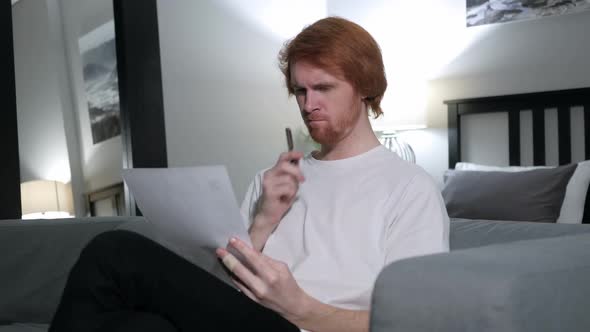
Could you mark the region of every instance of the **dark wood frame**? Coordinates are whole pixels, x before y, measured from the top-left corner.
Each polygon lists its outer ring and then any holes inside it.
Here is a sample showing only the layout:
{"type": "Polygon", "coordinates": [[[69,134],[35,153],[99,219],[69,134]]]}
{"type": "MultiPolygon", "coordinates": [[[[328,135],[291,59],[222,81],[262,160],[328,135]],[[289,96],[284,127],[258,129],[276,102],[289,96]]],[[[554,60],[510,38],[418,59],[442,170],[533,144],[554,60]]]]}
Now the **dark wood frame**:
{"type": "MultiPolygon", "coordinates": [[[[157,18],[157,0],[113,0],[115,24],[121,111],[123,151],[123,168],[154,167],[167,167],[167,157],[164,115],[157,18]]],[[[0,173],[0,182],[2,186],[0,193],[0,219],[21,219],[20,186],[20,167],[18,151],[17,113],[16,104],[12,24],[12,6],[9,1],[5,1],[0,20],[4,29],[4,44],[9,50],[2,55],[8,57],[2,61],[8,82],[8,87],[0,92],[0,100],[4,108],[0,115],[0,148],[3,153],[4,161],[0,173]]],[[[125,188],[126,213],[133,215],[138,213],[133,199],[125,188]]]]}
{"type": "Polygon", "coordinates": [[[2,167],[0,167],[0,183],[2,183],[2,190],[0,190],[0,219],[21,219],[21,208],[20,185],[20,171],[18,141],[17,123],[16,102],[14,66],[14,57],[12,25],[12,5],[10,1],[3,1],[5,3],[0,11],[0,23],[4,32],[2,45],[6,45],[7,51],[2,52],[2,64],[8,85],[0,94],[0,104],[4,108],[0,114],[0,151],[2,151],[3,158],[2,167]]]}
{"type": "Polygon", "coordinates": [[[444,101],[448,108],[449,168],[454,168],[455,164],[461,161],[461,115],[496,112],[508,112],[509,128],[509,165],[521,165],[520,148],[520,112],[526,110],[532,110],[533,118],[533,165],[545,165],[545,133],[544,110],[553,108],[557,109],[558,117],[558,133],[559,165],[571,163],[571,147],[570,112],[571,107],[580,106],[584,107],[585,159],[590,159],[590,88],[573,89],[489,97],[462,99],[444,101]]]}
{"type": "MultiPolygon", "coordinates": [[[[455,164],[461,161],[461,115],[496,112],[508,112],[509,165],[521,165],[520,146],[520,112],[526,110],[532,110],[533,140],[533,165],[545,165],[545,109],[557,109],[558,133],[558,142],[559,164],[563,165],[571,162],[571,137],[570,114],[572,106],[583,106],[584,123],[585,160],[590,159],[590,88],[573,89],[531,93],[467,99],[449,100],[444,102],[448,107],[449,168],[454,168],[455,164]]],[[[590,225],[590,197],[587,193],[582,223],[590,225]]]]}
{"type": "MultiPolygon", "coordinates": [[[[167,167],[167,155],[161,69],[157,6],[157,0],[113,0],[119,83],[121,115],[123,127],[123,168],[162,168],[167,167]]],[[[131,215],[141,215],[127,186],[125,184],[125,197],[126,211],[131,215]]]]}
{"type": "Polygon", "coordinates": [[[123,215],[125,212],[125,204],[119,202],[122,202],[124,198],[124,183],[118,183],[113,185],[97,190],[87,194],[87,208],[90,216],[97,216],[96,211],[96,203],[102,200],[109,199],[115,211],[115,215],[123,215]]]}

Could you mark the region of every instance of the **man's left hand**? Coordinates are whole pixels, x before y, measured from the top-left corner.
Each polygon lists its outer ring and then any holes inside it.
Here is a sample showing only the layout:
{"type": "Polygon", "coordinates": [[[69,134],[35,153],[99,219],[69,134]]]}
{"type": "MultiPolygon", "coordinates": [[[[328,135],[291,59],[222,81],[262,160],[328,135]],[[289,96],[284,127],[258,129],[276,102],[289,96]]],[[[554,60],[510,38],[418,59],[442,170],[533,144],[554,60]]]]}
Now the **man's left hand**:
{"type": "Polygon", "coordinates": [[[245,262],[251,269],[246,266],[225,249],[219,248],[215,251],[226,267],[238,278],[233,280],[237,287],[252,300],[280,314],[288,320],[295,324],[305,317],[306,303],[311,299],[298,285],[287,265],[283,262],[277,261],[253,249],[249,245],[237,238],[231,238],[227,247],[233,247],[245,258],[245,262]]]}

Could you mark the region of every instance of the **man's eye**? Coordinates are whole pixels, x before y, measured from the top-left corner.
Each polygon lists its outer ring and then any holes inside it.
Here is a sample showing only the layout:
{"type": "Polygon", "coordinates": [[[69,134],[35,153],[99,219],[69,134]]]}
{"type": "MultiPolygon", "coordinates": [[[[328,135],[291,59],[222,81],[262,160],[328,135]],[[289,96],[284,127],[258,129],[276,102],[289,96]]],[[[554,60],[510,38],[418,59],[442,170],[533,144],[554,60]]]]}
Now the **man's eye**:
{"type": "Polygon", "coordinates": [[[326,85],[326,86],[321,85],[323,86],[318,86],[316,89],[317,91],[324,92],[328,91],[330,88],[331,87],[326,85]]]}
{"type": "Polygon", "coordinates": [[[294,89],[294,94],[299,96],[300,95],[304,95],[306,91],[307,90],[303,89],[297,88],[299,89],[294,89]]]}

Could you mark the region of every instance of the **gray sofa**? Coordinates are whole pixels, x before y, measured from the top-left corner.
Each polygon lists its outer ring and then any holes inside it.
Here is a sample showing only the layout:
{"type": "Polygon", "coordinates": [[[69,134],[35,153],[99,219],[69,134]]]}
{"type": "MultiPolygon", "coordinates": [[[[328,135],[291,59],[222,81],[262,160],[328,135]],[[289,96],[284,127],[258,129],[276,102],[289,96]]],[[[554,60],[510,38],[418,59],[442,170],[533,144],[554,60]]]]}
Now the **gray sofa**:
{"type": "MultiPolygon", "coordinates": [[[[371,313],[371,332],[392,331],[590,331],[590,315],[586,313],[590,307],[590,226],[453,220],[451,224],[451,253],[413,258],[393,263],[384,269],[376,282],[371,313]]],[[[45,332],[57,304],[68,273],[83,246],[94,236],[105,231],[120,228],[133,230],[151,236],[143,218],[127,217],[40,221],[0,221],[0,332],[45,332]]]]}

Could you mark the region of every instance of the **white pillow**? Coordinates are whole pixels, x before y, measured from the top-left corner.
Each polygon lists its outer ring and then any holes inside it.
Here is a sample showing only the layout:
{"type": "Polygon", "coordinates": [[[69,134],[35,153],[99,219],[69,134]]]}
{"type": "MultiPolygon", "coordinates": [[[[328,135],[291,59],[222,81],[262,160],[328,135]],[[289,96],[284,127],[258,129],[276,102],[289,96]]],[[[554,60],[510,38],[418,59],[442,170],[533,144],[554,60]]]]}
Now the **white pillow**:
{"type": "MultiPolygon", "coordinates": [[[[564,199],[561,208],[557,223],[576,224],[581,224],[583,219],[586,196],[590,182],[590,161],[584,161],[579,163],[568,183],[564,199]]],[[[507,167],[483,165],[463,162],[458,162],[455,167],[456,170],[473,171],[493,171],[516,172],[544,168],[550,168],[554,166],[507,166],[507,167]]]]}

